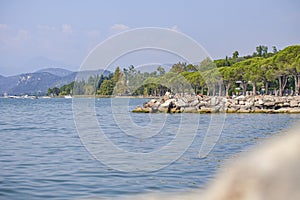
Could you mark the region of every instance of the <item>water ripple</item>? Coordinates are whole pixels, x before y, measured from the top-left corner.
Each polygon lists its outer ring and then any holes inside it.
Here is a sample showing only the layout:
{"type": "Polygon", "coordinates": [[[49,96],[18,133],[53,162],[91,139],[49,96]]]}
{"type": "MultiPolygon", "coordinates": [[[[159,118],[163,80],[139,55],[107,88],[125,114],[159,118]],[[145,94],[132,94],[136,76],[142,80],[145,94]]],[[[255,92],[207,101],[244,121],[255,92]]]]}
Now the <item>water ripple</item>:
{"type": "MultiPolygon", "coordinates": [[[[237,114],[227,115],[223,132],[219,141],[209,156],[203,159],[198,158],[199,149],[206,133],[211,116],[203,114],[200,118],[200,124],[197,135],[189,149],[175,162],[163,169],[152,173],[128,173],[116,171],[93,159],[82,145],[78,136],[73,119],[72,102],[64,99],[40,99],[35,101],[24,99],[0,99],[0,108],[2,112],[0,118],[0,199],[77,199],[107,197],[114,199],[118,199],[125,195],[156,191],[179,191],[202,187],[214,177],[216,170],[222,166],[226,160],[230,159],[239,153],[251,149],[254,145],[277,135],[278,131],[285,129],[300,119],[299,115],[287,115],[281,114],[275,115],[259,114],[255,115],[247,114],[237,114]]],[[[143,139],[127,135],[119,129],[109,111],[111,111],[109,99],[96,100],[96,108],[98,121],[103,123],[103,127],[109,139],[121,148],[134,152],[150,152],[167,144],[175,137],[174,133],[177,129],[180,121],[180,115],[171,115],[159,114],[155,115],[128,113],[131,117],[133,122],[141,127],[147,126],[157,118],[166,120],[165,128],[151,138],[143,139]]],[[[129,110],[135,106],[147,100],[141,99],[130,100],[129,110]]],[[[192,125],[194,115],[186,114],[192,125]]]]}

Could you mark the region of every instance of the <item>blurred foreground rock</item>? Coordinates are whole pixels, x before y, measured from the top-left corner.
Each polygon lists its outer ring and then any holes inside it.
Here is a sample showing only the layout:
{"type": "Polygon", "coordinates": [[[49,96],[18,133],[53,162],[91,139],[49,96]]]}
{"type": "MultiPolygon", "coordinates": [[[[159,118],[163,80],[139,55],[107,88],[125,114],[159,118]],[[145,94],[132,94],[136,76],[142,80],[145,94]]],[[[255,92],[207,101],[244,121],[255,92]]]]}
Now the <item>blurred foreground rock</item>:
{"type": "Polygon", "coordinates": [[[226,166],[221,173],[217,175],[214,181],[210,184],[206,190],[200,190],[183,194],[149,194],[138,196],[135,198],[131,197],[128,199],[135,199],[154,200],[163,199],[194,200],[300,200],[300,125],[286,135],[280,136],[257,147],[254,151],[242,154],[237,160],[226,166]]]}

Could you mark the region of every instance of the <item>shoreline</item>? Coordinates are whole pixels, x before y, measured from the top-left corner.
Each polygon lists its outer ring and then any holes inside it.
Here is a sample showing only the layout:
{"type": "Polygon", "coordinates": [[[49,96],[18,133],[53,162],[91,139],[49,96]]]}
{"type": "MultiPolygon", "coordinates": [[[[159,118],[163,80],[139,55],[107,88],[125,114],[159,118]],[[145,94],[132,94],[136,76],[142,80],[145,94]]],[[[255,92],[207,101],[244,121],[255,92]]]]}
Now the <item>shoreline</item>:
{"type": "Polygon", "coordinates": [[[137,113],[196,113],[200,114],[217,113],[263,113],[272,114],[281,113],[296,114],[300,114],[300,96],[289,96],[279,97],[266,95],[264,96],[239,96],[232,98],[217,96],[213,97],[209,96],[190,96],[188,95],[183,97],[175,96],[173,97],[168,94],[162,98],[158,99],[152,99],[141,106],[138,105],[132,112],[137,113]]]}

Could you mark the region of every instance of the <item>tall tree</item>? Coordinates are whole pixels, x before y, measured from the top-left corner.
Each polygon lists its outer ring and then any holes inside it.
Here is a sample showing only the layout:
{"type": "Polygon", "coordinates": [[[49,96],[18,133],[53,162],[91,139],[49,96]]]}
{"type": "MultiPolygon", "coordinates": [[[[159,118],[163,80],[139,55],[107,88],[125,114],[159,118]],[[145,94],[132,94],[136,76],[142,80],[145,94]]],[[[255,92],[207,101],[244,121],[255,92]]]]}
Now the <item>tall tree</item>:
{"type": "Polygon", "coordinates": [[[60,92],[60,89],[58,87],[55,87],[52,89],[53,93],[54,96],[59,96],[60,92]]]}
{"type": "Polygon", "coordinates": [[[157,71],[159,72],[159,76],[161,76],[165,75],[165,69],[163,67],[159,66],[158,65],[157,71]]]}
{"type": "Polygon", "coordinates": [[[232,58],[235,60],[238,58],[239,54],[238,50],[237,52],[236,50],[233,54],[232,58]]]}

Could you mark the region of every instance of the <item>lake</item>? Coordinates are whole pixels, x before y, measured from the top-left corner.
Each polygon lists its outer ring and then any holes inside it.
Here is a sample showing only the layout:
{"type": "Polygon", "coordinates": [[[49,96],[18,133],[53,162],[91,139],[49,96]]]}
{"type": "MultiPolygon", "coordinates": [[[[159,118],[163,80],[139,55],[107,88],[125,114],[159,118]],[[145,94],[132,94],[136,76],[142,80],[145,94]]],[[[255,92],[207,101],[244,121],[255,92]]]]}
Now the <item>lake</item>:
{"type": "Polygon", "coordinates": [[[224,119],[222,134],[212,150],[205,158],[199,158],[199,151],[210,123],[213,118],[210,114],[159,114],[133,113],[129,112],[137,105],[141,105],[147,99],[79,99],[83,102],[94,102],[95,108],[95,116],[86,118],[84,114],[77,118],[73,111],[74,107],[74,99],[2,99],[0,101],[0,199],[74,199],[97,198],[120,199],[125,196],[151,192],[181,192],[204,187],[215,175],[225,162],[235,157],[241,152],[247,151],[270,137],[275,137],[300,119],[300,115],[294,114],[227,114],[224,119]],[[118,154],[108,150],[105,142],[92,137],[93,127],[89,128],[89,121],[91,125],[94,118],[99,124],[99,129],[105,134],[105,138],[123,151],[118,154]],[[181,128],[181,145],[170,147],[171,151],[164,151],[164,155],[149,157],[155,150],[163,148],[171,144],[178,137],[177,132],[181,128]],[[81,122],[85,124],[87,133],[78,133],[76,127],[80,130],[81,122]],[[86,145],[98,146],[97,152],[102,154],[90,154],[95,150],[86,148],[86,145]],[[128,155],[137,155],[131,159],[127,156],[123,156],[124,151],[128,155]],[[186,149],[180,147],[187,145],[186,149]],[[129,104],[123,106],[124,102],[129,104]]]}

